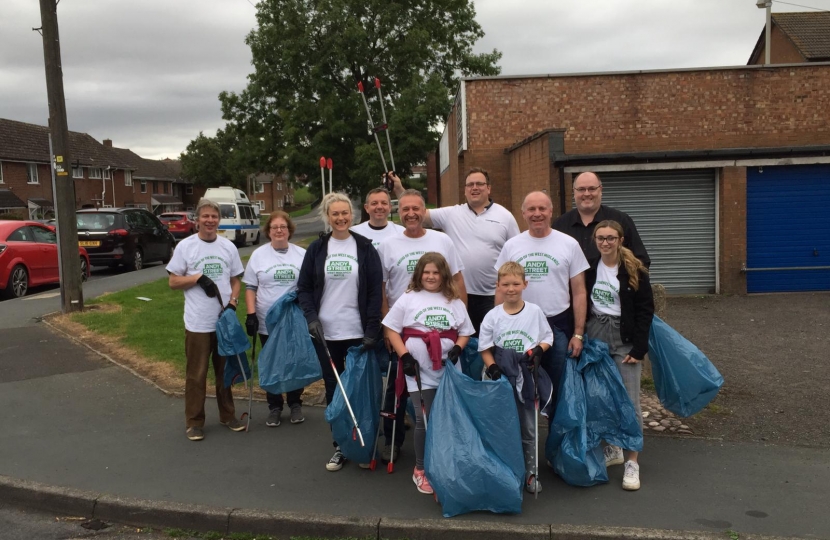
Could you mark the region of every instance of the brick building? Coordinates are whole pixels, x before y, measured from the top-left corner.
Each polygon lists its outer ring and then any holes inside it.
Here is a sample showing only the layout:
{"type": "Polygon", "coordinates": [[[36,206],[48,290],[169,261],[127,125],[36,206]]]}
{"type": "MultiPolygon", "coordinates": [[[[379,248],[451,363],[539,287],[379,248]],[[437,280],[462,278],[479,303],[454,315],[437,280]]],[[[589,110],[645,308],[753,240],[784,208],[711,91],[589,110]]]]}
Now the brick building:
{"type": "Polygon", "coordinates": [[[737,293],[792,290],[830,290],[830,222],[826,208],[830,207],[830,62],[779,65],[538,76],[469,78],[462,81],[439,147],[439,204],[446,205],[463,201],[463,171],[474,166],[487,167],[493,179],[492,196],[521,219],[520,206],[524,195],[531,190],[545,190],[553,200],[555,217],[572,208],[572,178],[581,171],[598,171],[603,181],[603,203],[626,211],[633,217],[651,255],[653,279],[674,293],[737,293]]]}
{"type": "Polygon", "coordinates": [[[274,210],[281,210],[288,206],[293,205],[294,199],[294,191],[290,184],[288,174],[277,175],[269,173],[260,173],[249,177],[253,194],[251,198],[252,204],[257,205],[261,214],[269,214],[274,210]]]}
{"type": "MultiPolygon", "coordinates": [[[[775,13],[771,14],[771,26],[770,53],[772,64],[816,62],[823,62],[830,61],[830,12],[805,12],[775,13]]],[[[749,65],[765,63],[766,32],[762,31],[748,62],[749,65]]]]}

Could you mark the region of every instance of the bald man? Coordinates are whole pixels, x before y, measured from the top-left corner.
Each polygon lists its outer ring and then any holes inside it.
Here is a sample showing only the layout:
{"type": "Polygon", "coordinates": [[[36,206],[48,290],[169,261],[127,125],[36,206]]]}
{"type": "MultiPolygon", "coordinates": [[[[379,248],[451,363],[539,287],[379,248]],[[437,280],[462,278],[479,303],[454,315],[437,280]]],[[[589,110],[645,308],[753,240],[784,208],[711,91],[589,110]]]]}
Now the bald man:
{"type": "Polygon", "coordinates": [[[622,225],[624,232],[624,240],[623,245],[631,250],[637,258],[641,260],[646,267],[650,267],[650,259],[632,219],[626,213],[601,204],[603,187],[598,174],[591,172],[583,172],[574,179],[573,186],[576,207],[557,218],[552,228],[576,239],[587,259],[592,262],[599,259],[600,255],[593,237],[593,231],[597,224],[605,220],[614,220],[622,225]]]}

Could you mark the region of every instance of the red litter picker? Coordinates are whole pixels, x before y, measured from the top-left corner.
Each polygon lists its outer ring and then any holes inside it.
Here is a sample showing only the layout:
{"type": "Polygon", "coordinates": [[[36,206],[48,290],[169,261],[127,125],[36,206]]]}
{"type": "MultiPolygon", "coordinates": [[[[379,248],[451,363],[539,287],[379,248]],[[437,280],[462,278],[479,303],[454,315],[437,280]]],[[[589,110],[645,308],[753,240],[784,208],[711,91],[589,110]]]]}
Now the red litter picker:
{"type": "Polygon", "coordinates": [[[325,176],[326,160],[325,156],[320,158],[321,178],[321,196],[324,197],[326,193],[325,190],[325,176]]]}
{"type": "MultiPolygon", "coordinates": [[[[396,169],[392,150],[391,141],[388,129],[388,125],[385,113],[385,108],[381,88],[381,82],[379,78],[375,78],[374,83],[380,103],[383,123],[376,126],[372,118],[371,112],[367,101],[362,81],[358,81],[357,85],[366,110],[372,133],[376,142],[383,165],[385,174],[389,169],[377,133],[381,131],[385,132],[389,151],[389,156],[392,167],[392,172],[396,169]]],[[[391,192],[391,179],[386,178],[385,185],[391,192]]]]}

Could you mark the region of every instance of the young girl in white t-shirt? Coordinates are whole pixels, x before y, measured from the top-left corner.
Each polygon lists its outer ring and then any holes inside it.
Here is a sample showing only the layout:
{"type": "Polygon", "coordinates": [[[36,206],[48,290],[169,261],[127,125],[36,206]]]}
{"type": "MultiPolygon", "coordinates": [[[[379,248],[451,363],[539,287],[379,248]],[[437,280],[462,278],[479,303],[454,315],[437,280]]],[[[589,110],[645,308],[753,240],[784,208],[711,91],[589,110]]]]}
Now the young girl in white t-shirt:
{"type": "Polygon", "coordinates": [[[428,252],[419,259],[416,265],[407,291],[393,306],[383,321],[386,336],[398,355],[410,395],[416,406],[416,423],[414,439],[416,462],[412,478],[419,492],[432,495],[433,490],[424,473],[424,453],[427,421],[436,390],[444,371],[445,360],[449,359],[458,371],[458,357],[474,331],[465,307],[454,284],[448,263],[440,253],[428,252]],[[416,378],[420,377],[420,391],[416,378]]]}

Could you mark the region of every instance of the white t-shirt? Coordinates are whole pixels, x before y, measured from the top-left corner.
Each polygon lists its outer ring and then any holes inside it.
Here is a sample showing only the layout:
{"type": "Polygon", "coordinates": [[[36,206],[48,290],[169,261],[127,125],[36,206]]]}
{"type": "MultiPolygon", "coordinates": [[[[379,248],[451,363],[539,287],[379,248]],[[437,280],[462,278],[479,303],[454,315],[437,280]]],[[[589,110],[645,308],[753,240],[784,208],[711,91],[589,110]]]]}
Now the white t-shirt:
{"type": "Polygon", "coordinates": [[[327,247],[327,255],[324,265],[324,277],[325,283],[318,315],[324,331],[325,340],[337,341],[362,338],[363,331],[358,302],[358,265],[356,240],[351,235],[343,241],[330,236],[327,247]]]}
{"type": "MultiPolygon", "coordinates": [[[[470,336],[475,332],[464,305],[460,299],[449,301],[443,294],[436,292],[420,291],[416,292],[410,291],[402,296],[389,311],[382,324],[400,334],[407,327],[422,331],[456,329],[460,336],[470,336]]],[[[409,338],[405,343],[407,350],[419,362],[422,387],[424,389],[437,388],[444,371],[444,367],[435,371],[425,343],[422,338],[409,338]]],[[[448,353],[455,344],[451,339],[441,338],[442,358],[446,359],[448,353]]],[[[414,377],[406,376],[408,391],[418,391],[414,377]]],[[[454,366],[460,371],[461,367],[459,363],[454,366]]]]}
{"type": "Polygon", "coordinates": [[[459,259],[452,240],[444,233],[427,229],[425,235],[414,239],[403,234],[399,236],[388,238],[381,243],[378,249],[383,269],[383,280],[386,285],[387,302],[390,308],[405,292],[410,282],[411,276],[415,266],[422,255],[427,252],[438,252],[446,258],[452,275],[464,270],[464,266],[459,259]]]}
{"type": "Polygon", "coordinates": [[[242,281],[247,286],[256,287],[256,312],[259,322],[258,333],[268,335],[265,322],[268,311],[281,296],[296,289],[297,280],[306,250],[293,244],[289,244],[286,253],[281,253],[274,249],[269,243],[256,249],[252,254],[246,267],[242,281]]]}
{"type": "Polygon", "coordinates": [[[230,301],[232,292],[230,282],[231,277],[240,276],[244,269],[237,249],[229,239],[219,236],[212,242],[203,241],[195,234],[183,240],[176,246],[173,256],[165,269],[169,272],[179,276],[189,276],[203,274],[211,279],[217,286],[221,295],[221,302],[215,298],[209,298],[199,284],[184,290],[185,305],[184,312],[185,329],[192,332],[207,333],[216,331],[216,323],[223,309],[230,301]]]}
{"type": "Polygon", "coordinates": [[[566,310],[570,305],[569,280],[588,269],[589,265],[577,241],[571,237],[556,230],[552,230],[545,238],[534,238],[526,231],[507,241],[495,265],[496,270],[507,261],[515,261],[524,266],[528,283],[524,296],[533,299],[536,304],[540,306],[547,317],[552,317],[566,310]]]}
{"type": "Polygon", "coordinates": [[[487,313],[482,322],[479,333],[479,351],[483,351],[495,346],[523,353],[542,343],[553,344],[553,333],[541,308],[535,304],[525,301],[525,305],[518,313],[508,314],[502,305],[497,306],[487,313]]]}
{"type": "Polygon", "coordinates": [[[501,205],[494,203],[482,213],[478,215],[465,203],[454,206],[430,210],[429,215],[434,227],[442,229],[450,237],[458,251],[458,255],[464,266],[465,285],[468,293],[487,296],[494,295],[498,273],[492,268],[506,241],[520,233],[519,228],[513,215],[501,205]]]}
{"type": "Polygon", "coordinates": [[[621,313],[621,306],[619,294],[620,283],[617,276],[618,272],[618,267],[608,267],[600,260],[598,265],[596,281],[591,292],[592,307],[592,311],[599,313],[620,317],[621,313]]]}
{"type": "Polygon", "coordinates": [[[375,229],[371,227],[368,221],[367,221],[349,228],[353,231],[371,240],[373,246],[377,249],[382,241],[389,237],[402,235],[405,228],[391,221],[389,221],[385,227],[381,229],[375,229]]]}

